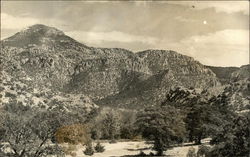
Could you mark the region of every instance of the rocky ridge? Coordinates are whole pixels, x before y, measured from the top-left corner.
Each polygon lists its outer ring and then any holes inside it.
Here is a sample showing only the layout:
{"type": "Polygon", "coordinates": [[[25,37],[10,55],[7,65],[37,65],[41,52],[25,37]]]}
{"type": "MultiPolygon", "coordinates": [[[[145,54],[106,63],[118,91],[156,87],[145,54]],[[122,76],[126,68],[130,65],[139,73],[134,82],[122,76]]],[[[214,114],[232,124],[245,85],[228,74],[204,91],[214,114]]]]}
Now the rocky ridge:
{"type": "Polygon", "coordinates": [[[221,80],[226,80],[229,82],[227,83],[224,82],[224,85],[219,87],[218,94],[216,95],[211,94],[207,89],[203,90],[191,88],[177,87],[170,90],[167,94],[163,104],[172,104],[179,107],[192,107],[193,104],[207,104],[226,105],[234,110],[238,112],[245,112],[250,110],[250,65],[245,65],[239,68],[238,68],[231,73],[223,76],[222,74],[227,74],[224,72],[228,72],[228,68],[214,67],[212,68],[216,70],[216,74],[219,74],[221,80]]]}
{"type": "Polygon", "coordinates": [[[67,36],[61,31],[54,28],[43,25],[35,25],[18,33],[11,37],[1,41],[1,56],[0,60],[3,73],[4,72],[13,78],[19,79],[23,77],[27,78],[26,85],[32,88],[36,88],[42,91],[45,87],[55,93],[60,93],[64,96],[68,94],[73,95],[83,94],[91,99],[98,105],[108,105],[120,107],[136,107],[159,104],[164,99],[166,94],[172,87],[179,86],[204,89],[217,87],[220,83],[213,71],[192,58],[170,50],[148,50],[135,53],[128,50],[116,48],[99,48],[89,47],[67,36]]]}

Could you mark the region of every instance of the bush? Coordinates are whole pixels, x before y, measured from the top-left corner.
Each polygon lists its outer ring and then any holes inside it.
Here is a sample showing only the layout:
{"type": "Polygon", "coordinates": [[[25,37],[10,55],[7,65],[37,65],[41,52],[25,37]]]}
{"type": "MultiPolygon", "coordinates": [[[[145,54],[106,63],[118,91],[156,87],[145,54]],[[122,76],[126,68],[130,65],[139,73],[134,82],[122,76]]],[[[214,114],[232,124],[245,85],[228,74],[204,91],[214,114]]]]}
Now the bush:
{"type": "Polygon", "coordinates": [[[202,145],[200,146],[199,147],[197,153],[197,157],[204,157],[202,156],[208,157],[209,155],[209,153],[211,148],[208,146],[202,145]]]}
{"type": "Polygon", "coordinates": [[[114,139],[112,139],[108,142],[111,144],[117,143],[118,142],[114,139]]]}
{"type": "Polygon", "coordinates": [[[137,155],[140,157],[147,156],[143,151],[139,151],[141,152],[137,155]]]}
{"type": "Polygon", "coordinates": [[[154,156],[156,155],[152,152],[150,152],[149,156],[154,156]]]}
{"type": "Polygon", "coordinates": [[[105,151],[104,146],[101,145],[99,141],[95,147],[95,151],[98,152],[104,152],[105,151]]]}
{"type": "Polygon", "coordinates": [[[68,146],[63,147],[64,152],[66,155],[70,155],[74,157],[76,156],[76,152],[75,154],[76,149],[76,145],[69,144],[68,146]]]}
{"type": "Polygon", "coordinates": [[[87,129],[88,131],[87,126],[80,124],[71,124],[73,125],[68,125],[58,128],[55,134],[56,142],[58,143],[62,143],[77,144],[87,144],[90,139],[90,134],[89,136],[87,129]]]}
{"type": "Polygon", "coordinates": [[[189,148],[189,149],[186,157],[196,157],[195,149],[192,147],[189,148]]]}
{"type": "Polygon", "coordinates": [[[84,152],[85,156],[86,155],[92,156],[94,153],[94,149],[93,151],[92,144],[90,143],[88,143],[84,152]]]}

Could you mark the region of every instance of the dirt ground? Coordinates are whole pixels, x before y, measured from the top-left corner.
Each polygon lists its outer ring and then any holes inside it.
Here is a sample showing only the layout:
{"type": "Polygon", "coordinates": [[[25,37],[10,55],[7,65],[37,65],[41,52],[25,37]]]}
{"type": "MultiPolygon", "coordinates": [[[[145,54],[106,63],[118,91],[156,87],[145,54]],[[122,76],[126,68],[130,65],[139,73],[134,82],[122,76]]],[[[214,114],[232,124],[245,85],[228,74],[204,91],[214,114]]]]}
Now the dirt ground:
{"type": "MultiPolygon", "coordinates": [[[[96,153],[90,157],[122,157],[128,155],[135,155],[140,153],[140,151],[143,151],[144,153],[149,154],[150,152],[154,152],[151,149],[151,145],[147,144],[144,142],[120,142],[109,144],[111,143],[105,142],[100,143],[105,147],[105,151],[102,153],[96,153]]],[[[197,151],[198,147],[199,146],[192,146],[187,143],[186,145],[175,147],[165,152],[166,155],[170,157],[186,157],[186,155],[190,147],[194,147],[197,151]]],[[[84,155],[83,150],[84,150],[83,146],[79,146],[81,145],[77,146],[77,151],[75,151],[76,155],[76,157],[87,157],[87,155],[84,155]]],[[[66,156],[69,157],[71,156],[66,156]]]]}

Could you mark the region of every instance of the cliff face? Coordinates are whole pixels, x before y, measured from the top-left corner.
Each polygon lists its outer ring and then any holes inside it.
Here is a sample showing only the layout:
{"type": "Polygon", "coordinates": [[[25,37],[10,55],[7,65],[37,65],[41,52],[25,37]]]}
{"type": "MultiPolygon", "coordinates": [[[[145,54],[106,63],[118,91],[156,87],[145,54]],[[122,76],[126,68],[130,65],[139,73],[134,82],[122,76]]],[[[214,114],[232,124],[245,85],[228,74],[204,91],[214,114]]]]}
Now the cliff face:
{"type": "Polygon", "coordinates": [[[192,58],[173,51],[157,50],[151,50],[135,53],[124,49],[114,48],[97,48],[89,47],[74,40],[55,28],[49,27],[42,25],[34,25],[1,42],[1,63],[2,71],[14,78],[27,80],[25,82],[29,87],[41,89],[45,88],[50,89],[53,93],[58,92],[63,94],[71,94],[75,95],[82,94],[90,98],[99,105],[125,106],[136,107],[159,104],[165,96],[165,93],[173,86],[179,86],[199,88],[205,89],[206,88],[214,87],[220,84],[212,71],[192,58]]]}
{"type": "Polygon", "coordinates": [[[180,86],[198,88],[202,88],[202,89],[214,87],[220,84],[219,83],[215,75],[212,71],[206,68],[201,64],[190,57],[184,56],[173,51],[157,50],[149,50],[145,51],[136,53],[136,56],[140,59],[144,72],[137,71],[133,71],[133,77],[129,77],[129,82],[132,83],[127,84],[126,88],[118,93],[112,96],[107,97],[98,101],[98,103],[106,105],[113,104],[117,104],[117,106],[127,106],[132,105],[136,106],[153,105],[160,104],[164,99],[166,94],[171,87],[180,86]]]}
{"type": "Polygon", "coordinates": [[[229,85],[225,88],[224,92],[227,93],[230,99],[229,98],[229,103],[236,108],[236,110],[240,111],[245,110],[250,110],[250,64],[242,66],[239,69],[231,74],[231,81],[229,85]]]}

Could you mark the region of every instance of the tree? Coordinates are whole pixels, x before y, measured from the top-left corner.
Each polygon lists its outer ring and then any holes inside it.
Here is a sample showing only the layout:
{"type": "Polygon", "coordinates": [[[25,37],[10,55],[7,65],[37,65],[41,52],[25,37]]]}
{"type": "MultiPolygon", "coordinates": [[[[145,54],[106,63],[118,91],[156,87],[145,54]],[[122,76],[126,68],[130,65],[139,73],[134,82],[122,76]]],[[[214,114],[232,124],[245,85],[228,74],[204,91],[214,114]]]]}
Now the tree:
{"type": "Polygon", "coordinates": [[[228,124],[219,132],[217,134],[211,141],[211,144],[214,145],[210,153],[210,156],[223,157],[245,157],[249,156],[250,152],[250,116],[244,116],[240,115],[235,118],[230,124],[228,124]]]}
{"type": "Polygon", "coordinates": [[[96,139],[108,139],[113,140],[119,137],[125,139],[134,139],[138,134],[136,131],[135,123],[136,119],[136,112],[132,110],[120,109],[115,110],[108,107],[106,107],[99,110],[99,115],[95,117],[89,124],[90,124],[91,132],[91,138],[96,139]]]}
{"type": "Polygon", "coordinates": [[[41,122],[41,123],[34,123],[34,116],[36,112],[33,110],[22,111],[24,112],[21,115],[19,114],[10,113],[10,112],[5,113],[3,123],[4,133],[4,137],[1,142],[6,142],[11,150],[8,154],[5,154],[5,156],[10,155],[10,156],[21,157],[31,156],[34,157],[45,157],[53,154],[59,156],[63,156],[64,154],[58,145],[54,144],[55,145],[50,145],[49,142],[53,132],[48,126],[47,120],[44,116],[43,119],[35,119],[37,120],[41,122]],[[38,129],[42,126],[41,124],[42,122],[44,126],[42,127],[45,129],[38,129]]]}
{"type": "Polygon", "coordinates": [[[191,103],[191,105],[187,108],[186,109],[186,116],[185,120],[187,128],[187,130],[189,134],[189,141],[191,142],[195,141],[196,144],[201,144],[201,139],[210,136],[212,136],[222,129],[225,125],[229,123],[235,115],[235,114],[230,106],[226,101],[227,97],[227,96],[223,95],[219,97],[212,97],[211,99],[207,100],[198,97],[197,99],[201,99],[200,101],[196,100],[195,103],[191,103]]]}
{"type": "Polygon", "coordinates": [[[120,118],[118,114],[116,112],[112,111],[107,113],[106,113],[102,121],[102,126],[103,126],[102,128],[104,132],[104,133],[107,137],[113,141],[114,139],[115,141],[115,137],[119,135],[120,131],[120,118]]]}
{"type": "Polygon", "coordinates": [[[217,96],[212,96],[206,89],[201,92],[198,90],[190,88],[189,89],[181,87],[177,87],[177,88],[170,90],[166,97],[166,100],[162,101],[162,105],[169,105],[174,106],[182,111],[183,115],[185,115],[185,119],[186,127],[188,134],[189,141],[191,142],[195,141],[196,145],[201,143],[201,139],[209,136],[213,136],[217,132],[222,129],[224,125],[228,123],[234,116],[234,114],[228,102],[229,98],[227,94],[221,94],[217,96]]]}
{"type": "Polygon", "coordinates": [[[88,123],[90,126],[91,133],[91,137],[94,139],[109,139],[113,141],[116,138],[120,135],[120,130],[121,124],[120,113],[119,115],[118,111],[114,111],[113,109],[106,107],[99,110],[99,114],[93,120],[88,123]]]}
{"type": "Polygon", "coordinates": [[[177,143],[181,141],[185,133],[185,124],[183,121],[183,117],[177,109],[171,106],[162,106],[160,107],[154,107],[145,109],[143,112],[138,114],[137,118],[137,122],[136,122],[140,131],[141,132],[143,137],[149,140],[152,140],[154,145],[153,149],[157,151],[157,155],[162,155],[165,150],[171,147],[171,144],[177,143]]]}
{"type": "Polygon", "coordinates": [[[187,114],[185,121],[187,125],[187,129],[189,132],[189,140],[190,142],[195,141],[196,144],[201,144],[201,139],[207,135],[207,128],[209,124],[209,117],[212,111],[211,111],[209,107],[203,104],[196,104],[195,106],[194,104],[187,114]]]}
{"type": "Polygon", "coordinates": [[[135,111],[127,110],[128,111],[124,110],[126,111],[121,111],[120,116],[121,114],[121,124],[120,133],[120,137],[124,139],[134,139],[138,134],[136,130],[135,121],[136,123],[136,113],[135,111]]]}

